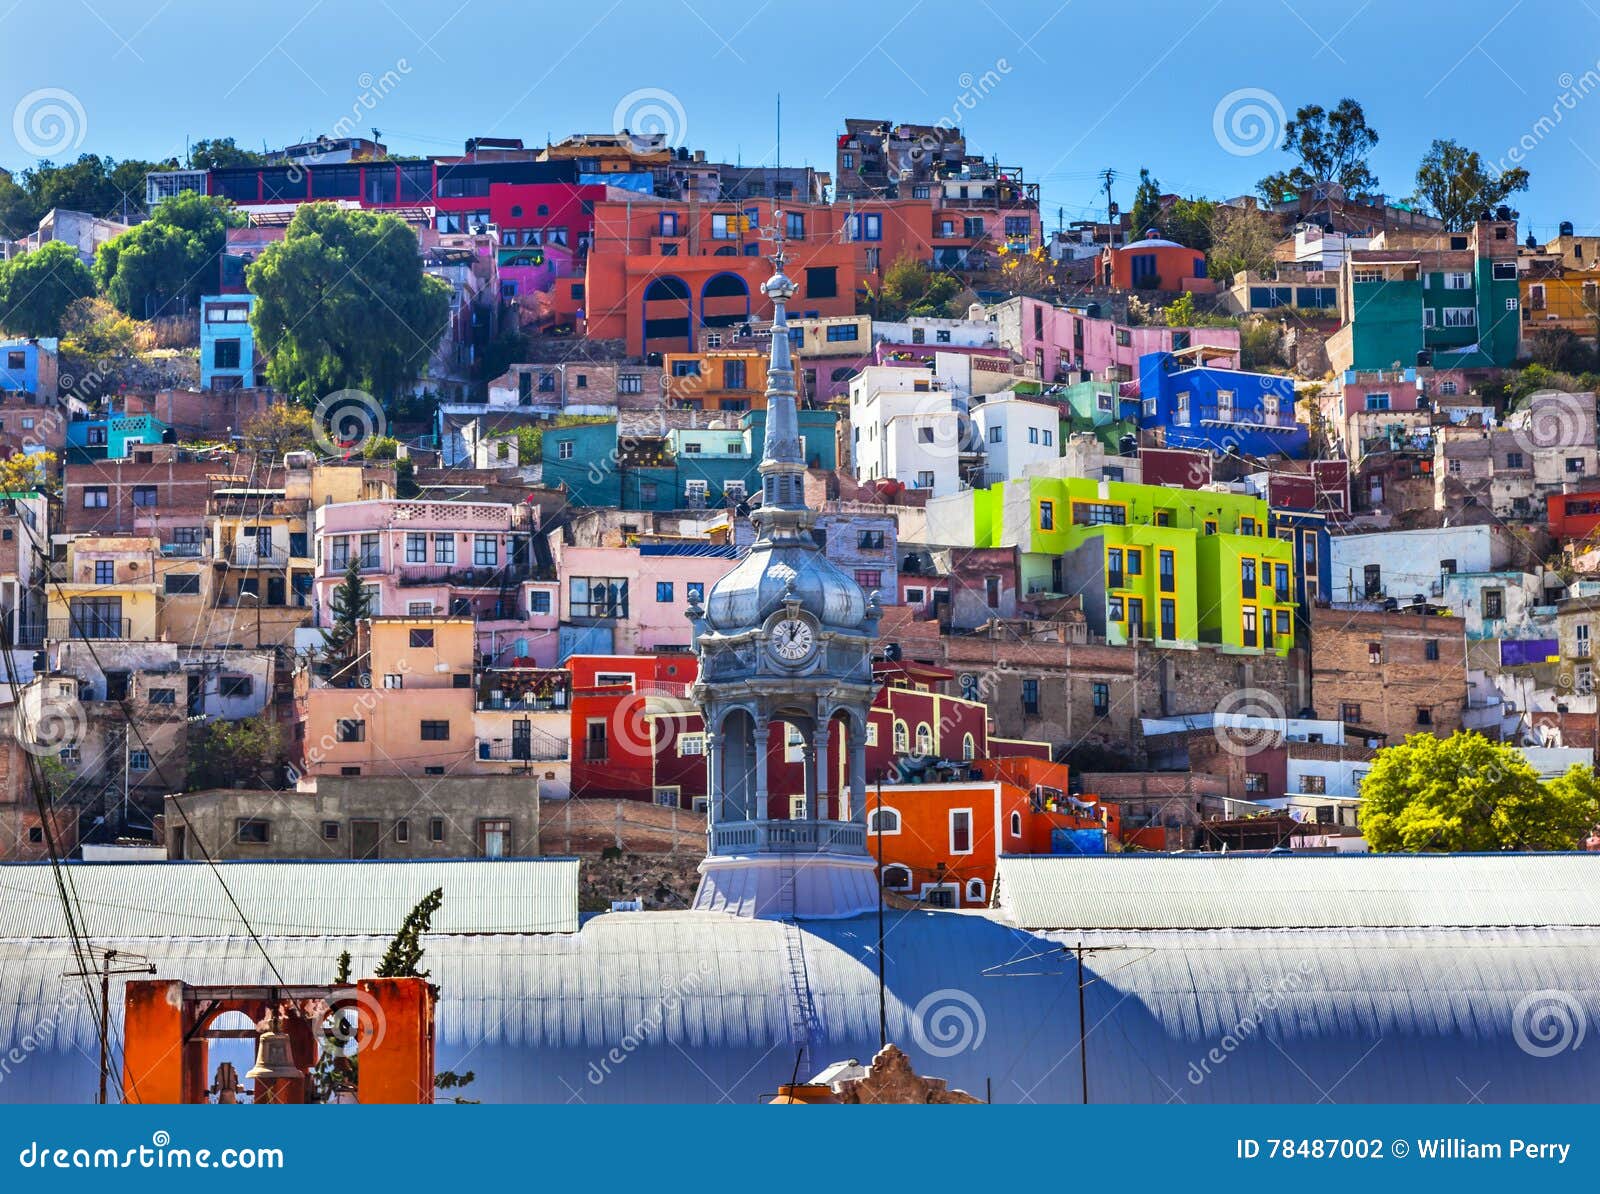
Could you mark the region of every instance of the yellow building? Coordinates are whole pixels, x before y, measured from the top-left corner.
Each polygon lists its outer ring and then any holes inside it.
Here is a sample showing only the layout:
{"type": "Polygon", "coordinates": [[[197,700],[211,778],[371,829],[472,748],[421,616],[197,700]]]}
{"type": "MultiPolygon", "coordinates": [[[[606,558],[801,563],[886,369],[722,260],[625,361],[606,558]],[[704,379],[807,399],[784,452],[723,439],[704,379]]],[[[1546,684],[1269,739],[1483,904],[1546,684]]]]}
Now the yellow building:
{"type": "MultiPolygon", "coordinates": [[[[48,589],[48,638],[157,640],[160,636],[160,593],[166,582],[160,543],[156,536],[81,536],[67,543],[67,557],[60,581],[48,589]]],[[[199,561],[188,561],[178,574],[195,577],[199,585],[199,561]]]]}
{"type": "Polygon", "coordinates": [[[1541,330],[1559,328],[1593,340],[1600,325],[1600,268],[1587,269],[1557,268],[1525,273],[1520,280],[1524,340],[1541,330]]]}
{"type": "MultiPolygon", "coordinates": [[[[669,408],[708,411],[741,412],[766,408],[767,352],[759,349],[722,349],[663,354],[663,384],[669,408]]],[[[800,368],[799,354],[796,354],[796,370],[800,368]]]]}

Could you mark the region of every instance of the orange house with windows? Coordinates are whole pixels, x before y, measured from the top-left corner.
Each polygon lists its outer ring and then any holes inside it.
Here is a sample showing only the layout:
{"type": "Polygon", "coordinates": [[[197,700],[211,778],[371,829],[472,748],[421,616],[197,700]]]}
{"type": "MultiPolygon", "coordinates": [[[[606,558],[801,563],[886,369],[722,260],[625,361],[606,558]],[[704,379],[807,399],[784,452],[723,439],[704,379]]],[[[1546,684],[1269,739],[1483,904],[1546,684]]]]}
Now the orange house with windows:
{"type": "Polygon", "coordinates": [[[1054,830],[1074,830],[1116,837],[1121,828],[1115,807],[1072,798],[1067,792],[1068,767],[1039,758],[1012,757],[972,761],[969,779],[943,783],[903,783],[871,788],[867,797],[868,852],[882,859],[880,878],[886,890],[938,906],[958,908],[986,907],[990,901],[998,857],[1004,854],[1048,854],[1054,852],[1054,830]]]}
{"type": "MultiPolygon", "coordinates": [[[[768,354],[761,349],[724,349],[664,354],[662,360],[663,386],[668,406],[675,409],[735,412],[765,409],[768,354]]],[[[801,366],[796,353],[795,367],[798,374],[801,366]]]]}

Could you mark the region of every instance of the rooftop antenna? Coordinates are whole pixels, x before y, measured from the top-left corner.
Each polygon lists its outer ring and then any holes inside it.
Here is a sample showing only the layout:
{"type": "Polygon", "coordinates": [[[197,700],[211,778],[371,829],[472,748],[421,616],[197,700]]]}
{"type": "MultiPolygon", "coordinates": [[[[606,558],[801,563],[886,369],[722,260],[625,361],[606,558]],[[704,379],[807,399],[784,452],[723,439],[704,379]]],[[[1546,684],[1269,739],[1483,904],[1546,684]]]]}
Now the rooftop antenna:
{"type": "Polygon", "coordinates": [[[776,154],[775,167],[782,168],[781,140],[781,93],[777,93],[776,102],[776,154]]]}

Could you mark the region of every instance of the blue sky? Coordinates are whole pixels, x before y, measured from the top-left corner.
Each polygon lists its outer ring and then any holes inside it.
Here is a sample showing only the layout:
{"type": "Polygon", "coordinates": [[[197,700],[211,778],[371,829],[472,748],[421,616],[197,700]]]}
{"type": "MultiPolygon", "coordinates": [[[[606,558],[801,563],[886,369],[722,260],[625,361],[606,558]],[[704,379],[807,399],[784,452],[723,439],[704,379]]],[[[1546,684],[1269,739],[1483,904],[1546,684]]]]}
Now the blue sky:
{"type": "Polygon", "coordinates": [[[1109,165],[1121,174],[1115,195],[1126,207],[1140,166],[1148,166],[1167,190],[1223,197],[1252,191],[1259,176],[1289,164],[1249,121],[1229,134],[1228,112],[1253,107],[1271,125],[1301,104],[1357,97],[1382,139],[1371,164],[1390,195],[1410,194],[1417,162],[1432,137],[1453,137],[1499,162],[1515,147],[1532,175],[1532,191],[1512,200],[1541,240],[1564,218],[1595,234],[1600,222],[1600,0],[1422,3],[1261,0],[1107,3],[1101,0],[888,1],[588,0],[563,4],[466,0],[289,0],[245,5],[185,0],[0,0],[0,163],[15,169],[32,164],[27,147],[57,140],[116,157],[182,155],[186,139],[231,134],[244,144],[282,146],[354,116],[357,127],[378,126],[392,150],[450,153],[470,134],[543,138],[610,128],[620,103],[632,94],[636,128],[654,111],[715,159],[772,160],[775,95],[783,93],[783,159],[833,169],[833,139],[846,115],[924,121],[959,115],[973,149],[1018,164],[1043,185],[1048,225],[1102,211],[1096,173],[1109,165]],[[30,129],[29,114],[54,104],[69,123],[30,129]]]}

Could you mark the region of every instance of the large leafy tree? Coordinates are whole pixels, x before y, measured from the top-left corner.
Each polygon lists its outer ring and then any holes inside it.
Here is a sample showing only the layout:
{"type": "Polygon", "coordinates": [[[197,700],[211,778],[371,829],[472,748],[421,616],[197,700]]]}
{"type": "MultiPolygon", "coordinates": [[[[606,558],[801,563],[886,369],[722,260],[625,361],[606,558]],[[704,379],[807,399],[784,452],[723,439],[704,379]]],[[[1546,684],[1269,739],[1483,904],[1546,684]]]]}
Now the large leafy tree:
{"type": "Polygon", "coordinates": [[[198,170],[257,165],[264,165],[269,160],[265,154],[237,146],[233,137],[202,139],[194,142],[189,149],[189,168],[198,170]]]}
{"type": "Polygon", "coordinates": [[[94,275],[105,296],[123,313],[147,319],[177,306],[196,306],[203,294],[215,292],[219,283],[219,263],[228,228],[242,224],[243,219],[227,200],[185,192],[161,203],[148,221],[103,244],[95,256],[94,275]]]}
{"type": "Polygon", "coordinates": [[[133,222],[143,214],[146,172],[176,167],[176,160],[157,162],[134,159],[119,161],[106,156],[83,154],[75,161],[59,165],[45,159],[13,179],[14,189],[0,186],[0,222],[12,237],[33,231],[41,217],[52,208],[82,211],[96,216],[133,222]]]}
{"type": "Polygon", "coordinates": [[[1279,202],[1291,194],[1306,196],[1329,191],[1336,186],[1351,198],[1367,197],[1377,192],[1378,180],[1367,164],[1367,157],[1380,138],[1367,124],[1361,104],[1352,98],[1344,98],[1330,111],[1315,103],[1298,109],[1293,120],[1286,122],[1281,150],[1294,155],[1298,162],[1291,169],[1264,177],[1258,184],[1259,192],[1270,202],[1279,202]]]}
{"type": "Polygon", "coordinates": [[[24,254],[0,265],[0,328],[14,335],[33,336],[55,336],[61,333],[63,316],[71,304],[94,293],[93,275],[73,247],[65,242],[51,241],[32,252],[24,254]]]}
{"type": "Polygon", "coordinates": [[[1213,211],[1208,274],[1224,285],[1237,273],[1247,271],[1270,276],[1276,270],[1275,249],[1279,236],[1277,223],[1260,208],[1220,205],[1213,211]]]}
{"type": "Polygon", "coordinates": [[[1450,140],[1435,139],[1419,165],[1416,176],[1417,198],[1451,230],[1466,228],[1479,212],[1503,202],[1511,193],[1528,190],[1529,172],[1520,166],[1500,173],[1485,165],[1479,153],[1450,140]]]}
{"type": "Polygon", "coordinates": [[[445,330],[451,292],[447,283],[424,273],[415,232],[397,216],[337,208],[327,203],[300,206],[282,241],[267,247],[247,271],[247,285],[259,297],[251,317],[257,341],[268,357],[267,378],[278,390],[308,400],[342,389],[359,389],[389,400],[416,381],[445,330]]]}
{"type": "Polygon", "coordinates": [[[874,298],[874,316],[881,319],[896,320],[911,316],[949,316],[957,314],[958,299],[962,289],[960,282],[949,274],[933,270],[921,261],[905,256],[896,260],[884,272],[881,288],[874,298]]]}
{"type": "Polygon", "coordinates": [[[1573,849],[1597,818],[1596,787],[1592,771],[1578,768],[1550,784],[1541,783],[1536,772],[1516,749],[1472,733],[1459,732],[1444,740],[1420,733],[1379,752],[1362,786],[1361,826],[1373,852],[1557,850],[1573,849]]]}

